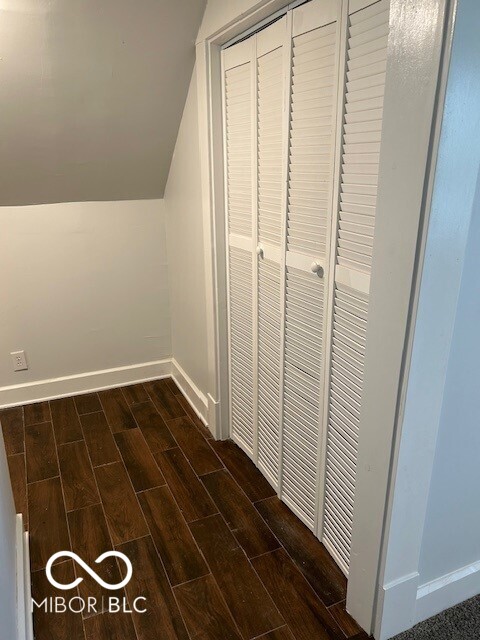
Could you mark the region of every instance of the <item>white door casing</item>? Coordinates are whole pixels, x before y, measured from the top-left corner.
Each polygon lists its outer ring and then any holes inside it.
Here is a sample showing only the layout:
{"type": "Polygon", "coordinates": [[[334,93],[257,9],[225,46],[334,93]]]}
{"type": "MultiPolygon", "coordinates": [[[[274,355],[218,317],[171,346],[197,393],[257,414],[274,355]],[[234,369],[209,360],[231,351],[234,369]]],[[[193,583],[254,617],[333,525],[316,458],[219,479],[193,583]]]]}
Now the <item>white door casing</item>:
{"type": "MultiPolygon", "coordinates": [[[[443,0],[390,0],[390,29],[387,52],[387,81],[381,157],[386,159],[380,170],[376,232],[381,240],[374,247],[372,276],[376,293],[369,309],[367,335],[368,355],[366,359],[363,384],[364,404],[362,409],[356,483],[356,499],[352,537],[353,554],[350,562],[347,608],[368,632],[372,631],[378,573],[381,560],[381,544],[387,507],[386,500],[393,447],[393,436],[402,386],[401,368],[405,346],[409,301],[416,272],[416,253],[419,225],[424,207],[423,192],[428,156],[444,30],[449,4],[443,0]]],[[[210,422],[217,437],[228,437],[229,422],[224,413],[228,408],[228,363],[226,345],[226,298],[224,266],[224,166],[222,133],[221,46],[286,4],[284,0],[261,0],[249,8],[228,5],[215,23],[206,15],[197,44],[198,106],[202,180],[207,292],[210,385],[207,393],[211,409],[210,422]]],[[[364,2],[356,0],[343,0],[342,20],[345,25],[348,9],[360,10],[364,2]]]]}

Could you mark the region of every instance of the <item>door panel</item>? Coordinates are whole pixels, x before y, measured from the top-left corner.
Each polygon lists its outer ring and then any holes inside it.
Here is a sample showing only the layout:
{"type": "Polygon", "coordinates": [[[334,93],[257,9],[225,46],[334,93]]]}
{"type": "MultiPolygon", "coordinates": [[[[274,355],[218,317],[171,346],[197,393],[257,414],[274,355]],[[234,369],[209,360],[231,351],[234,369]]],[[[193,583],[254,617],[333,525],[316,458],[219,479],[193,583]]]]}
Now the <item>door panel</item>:
{"type": "Polygon", "coordinates": [[[284,17],[257,34],[256,50],[257,62],[257,156],[258,186],[257,217],[257,239],[258,361],[258,383],[257,416],[258,423],[257,458],[258,465],[274,487],[278,488],[280,455],[281,387],[283,360],[281,352],[283,307],[281,298],[282,288],[282,254],[285,212],[285,147],[287,132],[285,117],[285,70],[284,57],[285,53],[287,18],[284,17]]]}
{"type": "Polygon", "coordinates": [[[350,7],[346,48],[346,80],[344,90],[344,112],[336,246],[331,339],[330,374],[328,393],[328,428],[326,452],[326,469],[322,540],[347,575],[349,568],[359,431],[359,424],[362,395],[371,264],[375,226],[375,215],[382,123],[387,50],[388,20],[388,0],[371,3],[356,0],[350,7]]]}
{"type": "Polygon", "coordinates": [[[332,214],[338,75],[339,2],[314,1],[293,10],[293,28],[291,73],[286,250],[285,374],[284,387],[282,498],[309,528],[315,529],[317,521],[320,451],[322,433],[324,373],[325,281],[332,214]]]}
{"type": "Polygon", "coordinates": [[[252,298],[253,282],[253,230],[252,215],[254,199],[253,146],[255,124],[252,105],[254,98],[254,65],[252,59],[252,42],[246,41],[225,51],[223,57],[225,157],[226,173],[226,209],[227,215],[229,338],[230,364],[230,400],[232,437],[248,454],[253,455],[254,445],[254,396],[255,382],[254,359],[254,308],[252,298]]]}

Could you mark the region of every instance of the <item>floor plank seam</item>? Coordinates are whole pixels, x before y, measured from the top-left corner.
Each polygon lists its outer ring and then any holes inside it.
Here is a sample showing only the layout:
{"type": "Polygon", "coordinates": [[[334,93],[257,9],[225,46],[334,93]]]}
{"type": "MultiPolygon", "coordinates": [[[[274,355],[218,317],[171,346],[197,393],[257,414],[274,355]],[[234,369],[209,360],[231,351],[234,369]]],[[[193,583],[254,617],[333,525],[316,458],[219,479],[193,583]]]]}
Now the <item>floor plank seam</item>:
{"type": "MultiPolygon", "coordinates": [[[[100,503],[105,521],[111,547],[112,550],[114,550],[112,535],[109,526],[102,498],[102,495],[99,488],[94,466],[88,447],[87,447],[87,454],[89,459],[96,488],[100,499],[100,503]]],[[[74,402],[75,407],[85,441],[84,428],[78,410],[77,404],[74,402]]],[[[138,634],[132,615],[132,623],[135,635],[135,640],[140,640],[138,634]]],[[[82,620],[85,638],[87,637],[84,620],[82,620]]],[[[121,570],[117,557],[116,559],[116,566],[120,572],[121,570]]],[[[101,414],[105,415],[103,409],[101,414]]],[[[127,597],[126,591],[124,596],[127,597]]],[[[94,414],[98,412],[90,412],[94,414]]],[[[100,403],[101,404],[100,398],[98,398],[100,403]]],[[[68,523],[68,516],[67,518],[67,525],[68,523]]],[[[87,413],[82,415],[88,415],[87,413]]]]}
{"type": "Polygon", "coordinates": [[[96,506],[101,506],[102,502],[101,501],[94,503],[90,504],[80,507],[71,509],[66,511],[67,517],[68,515],[68,514],[84,510],[96,506]]]}
{"type": "Polygon", "coordinates": [[[30,481],[32,482],[27,482],[27,486],[34,484],[37,484],[45,482],[58,478],[60,478],[60,474],[57,474],[53,476],[49,476],[40,480],[30,481]]]}
{"type": "MultiPolygon", "coordinates": [[[[193,541],[200,555],[203,559],[209,571],[208,575],[212,575],[212,578],[218,590],[226,609],[230,614],[232,618],[234,624],[241,638],[242,635],[235,619],[225,599],[222,591],[216,579],[212,572],[210,565],[207,560],[196,539],[191,530],[190,524],[193,522],[197,522],[204,518],[200,518],[191,522],[188,522],[183,511],[180,506],[173,491],[169,488],[170,492],[177,507],[189,531],[193,541]]],[[[175,587],[171,587],[176,601],[186,628],[189,635],[191,637],[190,633],[178,602],[178,599],[175,593],[175,587]]],[[[219,515],[219,512],[210,516],[206,516],[206,518],[213,517],[219,515]]],[[[190,465],[193,473],[198,476],[192,466],[190,465]]],[[[173,440],[177,442],[175,438],[172,433],[173,440]]],[[[198,580],[201,578],[196,578],[191,581],[198,580]]],[[[151,397],[149,393],[147,388],[147,392],[150,398],[151,397]]],[[[185,457],[189,463],[188,458],[189,457],[185,456],[185,457]]],[[[192,423],[193,428],[196,428],[194,424],[192,423]]],[[[207,489],[207,494],[210,495],[208,491],[207,489]]],[[[180,584],[175,586],[181,586],[180,584]]],[[[168,480],[167,485],[168,487],[168,480]]],[[[167,426],[168,429],[168,423],[167,426]]],[[[158,554],[158,548],[157,551],[158,554]]]]}
{"type": "MultiPolygon", "coordinates": [[[[69,541],[70,549],[72,552],[73,550],[72,538],[71,534],[70,527],[67,515],[65,493],[58,452],[57,438],[54,428],[53,430],[53,434],[55,446],[55,450],[56,454],[60,477],[60,484],[62,492],[64,508],[65,512],[65,518],[69,541]]],[[[76,568],[76,564],[74,561],[73,568],[75,578],[78,578],[78,569],[76,568]]],[[[82,616],[82,623],[83,635],[86,639],[86,632],[84,624],[83,615],[82,616]]],[[[80,596],[79,595],[78,585],[75,589],[76,596],[80,596]]],[[[50,401],[49,404],[50,414],[52,414],[50,405],[50,401]]]]}
{"type": "MultiPolygon", "coordinates": [[[[305,574],[301,567],[286,547],[285,545],[281,545],[290,560],[300,573],[315,593],[316,596],[324,607],[328,608],[326,604],[318,594],[315,588],[305,574]]],[[[257,508],[257,511],[262,518],[268,527],[268,524],[261,512],[257,508]]],[[[339,603],[332,603],[332,607],[333,605],[339,603]]],[[[258,502],[264,502],[263,501],[256,501],[258,502]]],[[[339,601],[341,603],[343,599],[339,601]]]]}
{"type": "MultiPolygon", "coordinates": [[[[115,435],[112,431],[113,438],[119,453],[120,459],[124,467],[125,472],[130,483],[136,499],[139,508],[149,533],[145,536],[142,536],[136,539],[137,540],[149,537],[151,540],[160,562],[162,566],[171,591],[176,603],[177,608],[188,633],[188,629],[176,597],[169,579],[168,574],[165,568],[164,562],[159,553],[154,541],[149,524],[146,519],[141,504],[129,473],[120,450],[114,436],[115,435]]],[[[131,415],[132,413],[133,418],[143,437],[143,433],[131,409],[129,408],[131,415]]],[[[139,632],[135,624],[135,619],[133,616],[133,623],[136,629],[137,637],[139,632]]],[[[135,540],[130,540],[123,543],[136,541],[135,540]]],[[[175,442],[176,441],[172,433],[171,435],[175,442]]],[[[114,548],[117,548],[122,545],[118,545],[114,548]]],[[[110,424],[109,425],[111,432],[112,430],[110,424]]],[[[145,441],[148,447],[148,444],[145,439],[145,441]]],[[[108,527],[108,520],[107,525],[108,527]]]]}

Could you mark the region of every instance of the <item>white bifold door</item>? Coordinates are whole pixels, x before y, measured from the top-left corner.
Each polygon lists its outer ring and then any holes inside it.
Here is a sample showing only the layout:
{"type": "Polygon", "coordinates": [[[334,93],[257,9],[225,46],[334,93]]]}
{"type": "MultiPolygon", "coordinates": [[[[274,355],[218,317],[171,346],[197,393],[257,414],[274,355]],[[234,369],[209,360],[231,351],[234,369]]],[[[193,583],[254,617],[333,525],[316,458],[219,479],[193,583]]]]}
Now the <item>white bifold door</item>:
{"type": "Polygon", "coordinates": [[[347,575],[348,571],[355,486],[355,474],[371,261],[373,243],[388,30],[388,0],[372,1],[311,0],[244,40],[222,51],[228,284],[231,438],[249,455],[298,517],[321,538],[347,575]]]}

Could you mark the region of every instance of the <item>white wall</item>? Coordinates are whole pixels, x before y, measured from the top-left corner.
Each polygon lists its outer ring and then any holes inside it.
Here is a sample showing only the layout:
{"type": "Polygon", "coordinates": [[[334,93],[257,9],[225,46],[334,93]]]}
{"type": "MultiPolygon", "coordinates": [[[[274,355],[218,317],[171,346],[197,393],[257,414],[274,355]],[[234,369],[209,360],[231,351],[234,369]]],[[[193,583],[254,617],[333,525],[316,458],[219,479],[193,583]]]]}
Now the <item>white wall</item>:
{"type": "MultiPolygon", "coordinates": [[[[5,387],[28,384],[32,382],[160,360],[171,355],[170,324],[164,206],[162,199],[137,201],[73,203],[0,208],[0,272],[3,276],[0,291],[0,405],[8,403],[10,395],[5,387]],[[29,371],[13,372],[10,351],[26,349],[29,371]]],[[[26,387],[24,396],[18,395],[20,401],[29,399],[30,390],[26,387]]]]}
{"type": "Polygon", "coordinates": [[[205,272],[202,209],[202,197],[200,167],[196,76],[195,69],[192,77],[167,183],[165,195],[167,242],[169,265],[172,333],[172,353],[179,364],[203,394],[207,394],[208,386],[205,272]]]}
{"type": "Polygon", "coordinates": [[[260,4],[261,6],[249,16],[244,26],[247,28],[259,22],[263,19],[271,15],[277,10],[288,5],[290,0],[269,0],[267,4],[257,2],[253,0],[208,0],[203,17],[197,38],[197,42],[201,41],[207,38],[229,26],[232,22],[243,18],[244,14],[248,12],[251,14],[251,10],[260,4]]]}
{"type": "Polygon", "coordinates": [[[3,438],[0,430],[0,568],[0,626],[2,638],[15,639],[17,635],[17,601],[16,562],[16,539],[15,534],[16,524],[15,511],[3,438]]]}

